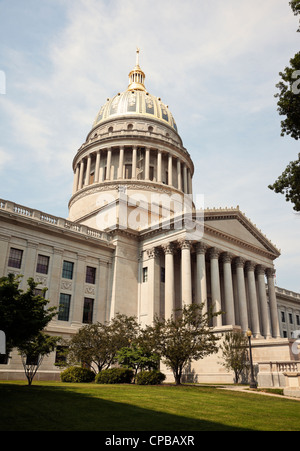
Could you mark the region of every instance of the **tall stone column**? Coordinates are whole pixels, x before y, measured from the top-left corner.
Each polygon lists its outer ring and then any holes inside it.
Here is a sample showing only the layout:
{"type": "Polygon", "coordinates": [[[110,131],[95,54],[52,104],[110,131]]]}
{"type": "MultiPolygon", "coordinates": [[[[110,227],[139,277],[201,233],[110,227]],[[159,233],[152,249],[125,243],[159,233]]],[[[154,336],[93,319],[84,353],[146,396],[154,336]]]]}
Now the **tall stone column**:
{"type": "Polygon", "coordinates": [[[206,273],[205,254],[207,250],[208,246],[201,242],[196,244],[196,256],[197,268],[196,273],[197,271],[196,278],[196,302],[203,305],[203,313],[207,313],[207,288],[206,273]]]}
{"type": "Polygon", "coordinates": [[[149,320],[148,324],[152,324],[153,321],[156,316],[160,317],[160,262],[159,260],[160,252],[158,248],[154,248],[147,251],[148,261],[148,287],[149,285],[148,297],[149,301],[148,306],[148,314],[149,320]]]}
{"type": "MultiPolygon", "coordinates": [[[[220,251],[215,248],[211,248],[209,251],[210,264],[211,274],[211,292],[213,311],[216,312],[221,311],[221,297],[220,280],[219,267],[219,263],[218,258],[219,260],[220,251]]],[[[214,327],[218,327],[222,326],[222,315],[219,315],[213,318],[213,323],[214,327]]]]}
{"type": "Polygon", "coordinates": [[[165,255],[165,320],[170,319],[174,311],[175,307],[175,296],[174,273],[174,245],[171,243],[163,246],[163,248],[165,255]]]}
{"type": "Polygon", "coordinates": [[[177,184],[178,190],[181,190],[182,192],[182,183],[181,166],[181,162],[179,158],[177,160],[177,184]]]}
{"type": "Polygon", "coordinates": [[[262,265],[258,265],[256,269],[257,275],[258,284],[258,288],[260,307],[262,322],[262,333],[265,338],[271,338],[271,331],[269,317],[267,298],[266,292],[265,279],[265,269],[262,265]]]}
{"type": "Polygon", "coordinates": [[[123,174],[124,156],[124,146],[121,146],[119,150],[119,160],[118,175],[118,179],[122,179],[123,178],[123,174]]]}
{"type": "Polygon", "coordinates": [[[107,157],[106,174],[106,180],[110,180],[111,172],[111,163],[112,151],[110,147],[107,151],[107,157]]]}
{"type": "Polygon", "coordinates": [[[191,263],[191,257],[190,253],[191,249],[191,242],[184,240],[179,242],[181,249],[181,282],[182,302],[182,306],[187,305],[192,305],[192,286],[191,263]]]}
{"type": "Polygon", "coordinates": [[[268,289],[269,299],[270,311],[272,330],[272,334],[274,338],[280,338],[280,333],[278,317],[277,308],[277,303],[275,289],[274,280],[275,274],[276,272],[274,268],[268,268],[266,272],[267,277],[268,289]]]}
{"type": "Polygon", "coordinates": [[[225,303],[226,325],[236,325],[235,316],[234,300],[233,287],[232,274],[231,263],[234,256],[227,252],[222,254],[223,271],[224,279],[224,289],[225,303]]]}
{"type": "Polygon", "coordinates": [[[251,328],[254,338],[258,338],[261,337],[259,320],[258,305],[258,300],[256,288],[255,275],[255,263],[251,262],[252,261],[247,261],[245,267],[247,275],[248,292],[249,296],[249,301],[251,320],[251,328]]]}
{"type": "Polygon", "coordinates": [[[241,327],[243,332],[246,332],[249,326],[248,321],[248,316],[247,305],[245,285],[245,281],[244,268],[245,260],[239,257],[235,259],[237,279],[237,284],[238,298],[241,327]]]}

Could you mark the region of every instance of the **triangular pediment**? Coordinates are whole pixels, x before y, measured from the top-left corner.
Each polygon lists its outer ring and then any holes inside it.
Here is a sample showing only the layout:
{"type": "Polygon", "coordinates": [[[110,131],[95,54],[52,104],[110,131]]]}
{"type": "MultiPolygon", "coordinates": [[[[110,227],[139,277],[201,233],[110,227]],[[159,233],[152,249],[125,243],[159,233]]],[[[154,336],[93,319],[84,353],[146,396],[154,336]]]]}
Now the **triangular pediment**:
{"type": "Polygon", "coordinates": [[[280,255],[280,251],[276,247],[245,215],[237,208],[235,209],[209,209],[204,211],[205,229],[206,233],[218,235],[224,239],[233,242],[238,242],[244,246],[265,252],[274,258],[276,258],[280,255]]]}

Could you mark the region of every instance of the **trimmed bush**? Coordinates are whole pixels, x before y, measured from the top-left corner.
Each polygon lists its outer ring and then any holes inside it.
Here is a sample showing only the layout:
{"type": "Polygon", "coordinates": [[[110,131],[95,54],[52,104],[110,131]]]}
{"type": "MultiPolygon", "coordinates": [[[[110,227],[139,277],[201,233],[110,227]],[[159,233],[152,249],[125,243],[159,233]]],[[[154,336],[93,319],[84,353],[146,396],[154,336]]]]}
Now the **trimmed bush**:
{"type": "Polygon", "coordinates": [[[98,373],[96,377],[95,382],[99,384],[114,384],[131,383],[132,380],[134,375],[133,371],[129,369],[123,368],[109,368],[111,369],[103,370],[98,373]]]}
{"type": "Polygon", "coordinates": [[[95,373],[87,368],[79,367],[72,366],[63,371],[60,376],[62,382],[79,383],[86,383],[93,382],[95,379],[95,373]]]}
{"type": "Polygon", "coordinates": [[[162,373],[158,371],[141,371],[141,372],[137,374],[136,380],[136,384],[141,385],[156,385],[160,384],[165,380],[166,376],[162,373]]]}

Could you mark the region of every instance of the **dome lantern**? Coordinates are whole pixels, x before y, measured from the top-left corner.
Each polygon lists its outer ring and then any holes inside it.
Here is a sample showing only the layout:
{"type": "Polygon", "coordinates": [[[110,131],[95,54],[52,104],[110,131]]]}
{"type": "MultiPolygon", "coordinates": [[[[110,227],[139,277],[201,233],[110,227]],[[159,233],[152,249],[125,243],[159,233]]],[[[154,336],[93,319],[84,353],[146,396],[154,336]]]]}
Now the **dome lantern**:
{"type": "Polygon", "coordinates": [[[129,85],[127,89],[128,91],[133,90],[147,91],[146,90],[144,83],[145,79],[145,74],[142,70],[139,65],[139,56],[140,50],[141,49],[137,48],[136,53],[136,65],[134,69],[129,73],[129,85]]]}

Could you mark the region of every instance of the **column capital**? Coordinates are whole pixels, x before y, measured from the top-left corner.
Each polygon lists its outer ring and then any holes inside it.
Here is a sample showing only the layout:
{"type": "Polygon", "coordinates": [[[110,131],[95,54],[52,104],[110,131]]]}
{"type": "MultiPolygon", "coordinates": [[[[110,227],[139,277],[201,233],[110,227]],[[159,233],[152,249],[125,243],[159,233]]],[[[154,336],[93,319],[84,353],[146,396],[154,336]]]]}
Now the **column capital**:
{"type": "Polygon", "coordinates": [[[161,246],[165,254],[171,254],[173,255],[176,248],[174,243],[171,242],[171,243],[164,244],[161,246]]]}
{"type": "Polygon", "coordinates": [[[198,254],[205,254],[207,250],[209,247],[209,246],[202,242],[197,242],[199,243],[196,243],[195,247],[197,255],[198,254]]]}
{"type": "Polygon", "coordinates": [[[183,239],[178,241],[178,244],[182,250],[185,249],[189,249],[190,251],[192,244],[192,242],[188,240],[183,239]]]}
{"type": "Polygon", "coordinates": [[[235,266],[237,268],[244,268],[246,261],[244,258],[240,257],[236,257],[234,260],[235,266]]]}
{"type": "Polygon", "coordinates": [[[221,254],[221,258],[223,263],[231,263],[234,258],[234,255],[228,252],[225,252],[221,254]]]}
{"type": "Polygon", "coordinates": [[[159,256],[160,252],[159,248],[155,248],[155,247],[151,249],[146,250],[147,254],[147,255],[149,259],[155,258],[159,256]]]}
{"type": "Polygon", "coordinates": [[[218,259],[220,255],[222,252],[221,250],[214,247],[210,248],[209,247],[208,254],[210,259],[218,259]]]}
{"type": "Polygon", "coordinates": [[[255,262],[251,261],[247,260],[249,261],[246,261],[245,266],[245,268],[247,272],[251,271],[255,271],[256,266],[257,266],[255,262]]]}
{"type": "Polygon", "coordinates": [[[262,265],[257,265],[256,267],[256,271],[257,275],[265,275],[266,267],[265,267],[262,265]]]}
{"type": "Polygon", "coordinates": [[[275,268],[266,268],[265,274],[266,273],[268,279],[270,278],[274,278],[276,274],[276,272],[275,268]]]}

